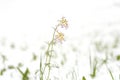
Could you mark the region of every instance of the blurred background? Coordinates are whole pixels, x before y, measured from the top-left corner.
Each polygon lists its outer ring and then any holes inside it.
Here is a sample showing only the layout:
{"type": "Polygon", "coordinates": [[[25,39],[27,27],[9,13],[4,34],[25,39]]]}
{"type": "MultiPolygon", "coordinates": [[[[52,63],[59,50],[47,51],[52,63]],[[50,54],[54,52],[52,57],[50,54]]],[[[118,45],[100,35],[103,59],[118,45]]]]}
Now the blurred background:
{"type": "MultiPolygon", "coordinates": [[[[53,60],[59,68],[57,69],[53,69],[52,80],[80,80],[84,75],[87,80],[102,80],[100,79],[112,80],[109,72],[112,72],[115,80],[120,80],[120,74],[119,70],[120,66],[119,64],[120,56],[119,50],[120,44],[119,40],[120,38],[120,0],[0,0],[0,76],[0,80],[10,80],[8,79],[17,80],[21,80],[21,74],[15,70],[7,70],[7,69],[25,64],[21,68],[24,72],[26,68],[30,69],[31,73],[34,73],[39,67],[39,60],[40,54],[44,53],[47,46],[46,42],[50,40],[53,32],[53,28],[57,24],[59,19],[64,16],[68,21],[69,27],[67,30],[63,30],[65,34],[65,41],[63,44],[59,44],[56,48],[56,56],[53,60]],[[94,73],[94,68],[97,64],[97,69],[94,73]],[[105,65],[101,64],[105,61],[105,65]],[[34,68],[33,65],[37,65],[34,68]],[[100,64],[102,67],[98,67],[100,64]],[[107,63],[107,68],[106,66],[107,63]]],[[[37,75],[31,74],[30,80],[33,80],[37,75]]]]}

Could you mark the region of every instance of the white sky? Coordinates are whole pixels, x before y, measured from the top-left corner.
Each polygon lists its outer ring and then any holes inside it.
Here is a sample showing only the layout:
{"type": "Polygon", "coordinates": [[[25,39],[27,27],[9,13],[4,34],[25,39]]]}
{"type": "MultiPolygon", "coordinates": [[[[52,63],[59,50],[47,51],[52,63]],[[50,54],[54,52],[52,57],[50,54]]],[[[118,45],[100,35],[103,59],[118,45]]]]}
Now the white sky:
{"type": "Polygon", "coordinates": [[[84,28],[89,29],[86,31],[90,31],[90,29],[95,28],[95,27],[99,29],[99,28],[111,23],[119,23],[120,21],[120,10],[119,6],[120,2],[119,0],[0,0],[0,35],[3,36],[1,35],[9,36],[11,39],[15,37],[19,37],[25,35],[30,36],[34,38],[35,36],[39,37],[48,36],[49,33],[53,31],[52,30],[51,28],[55,26],[57,24],[57,20],[64,16],[68,19],[69,23],[69,29],[68,34],[70,34],[74,37],[75,36],[80,36],[78,35],[82,28],[84,28]],[[116,5],[117,3],[117,7],[116,5]]]}

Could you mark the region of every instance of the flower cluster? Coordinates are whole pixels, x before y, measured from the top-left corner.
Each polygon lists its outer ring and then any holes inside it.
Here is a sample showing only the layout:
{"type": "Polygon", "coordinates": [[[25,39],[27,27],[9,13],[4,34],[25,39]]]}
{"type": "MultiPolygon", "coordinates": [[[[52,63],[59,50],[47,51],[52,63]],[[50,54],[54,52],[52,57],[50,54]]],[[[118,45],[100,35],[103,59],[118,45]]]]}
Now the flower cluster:
{"type": "Polygon", "coordinates": [[[55,40],[62,43],[62,42],[64,39],[64,34],[61,32],[57,32],[57,35],[55,36],[55,40]]]}
{"type": "Polygon", "coordinates": [[[59,42],[62,43],[62,41],[66,40],[64,38],[64,34],[63,33],[58,31],[58,27],[64,28],[67,29],[68,27],[68,21],[64,18],[66,17],[62,17],[61,20],[58,20],[59,22],[55,29],[56,29],[55,32],[56,32],[55,37],[55,42],[59,42]]]}
{"type": "Polygon", "coordinates": [[[68,26],[68,21],[64,18],[66,17],[62,17],[60,21],[59,19],[59,24],[57,24],[63,28],[66,28],[67,30],[68,26]]]}

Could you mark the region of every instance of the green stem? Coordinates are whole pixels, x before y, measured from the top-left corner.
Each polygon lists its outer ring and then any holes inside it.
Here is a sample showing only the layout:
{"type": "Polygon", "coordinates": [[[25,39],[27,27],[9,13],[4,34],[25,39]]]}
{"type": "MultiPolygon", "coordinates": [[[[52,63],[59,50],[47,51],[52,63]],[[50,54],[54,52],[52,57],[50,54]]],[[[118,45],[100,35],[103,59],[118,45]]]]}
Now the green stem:
{"type": "Polygon", "coordinates": [[[112,79],[113,80],[114,80],[114,79],[113,75],[111,71],[106,64],[107,70],[108,70],[110,75],[112,79]]]}
{"type": "Polygon", "coordinates": [[[56,26],[56,28],[54,29],[54,32],[52,37],[52,39],[48,45],[48,47],[47,50],[46,50],[48,54],[48,55],[46,55],[46,60],[45,60],[45,63],[47,63],[47,65],[45,65],[43,69],[42,75],[41,77],[40,80],[43,80],[43,77],[47,66],[48,67],[48,75],[47,75],[47,79],[46,80],[49,80],[49,76],[50,76],[50,62],[51,62],[52,51],[51,50],[53,50],[53,45],[54,45],[54,37],[55,37],[55,33],[56,33],[58,27],[58,25],[56,26]],[[50,48],[51,47],[51,49],[50,48]],[[49,53],[51,53],[49,54],[49,53]],[[41,78],[42,78],[42,79],[41,78]]]}
{"type": "MultiPolygon", "coordinates": [[[[51,55],[50,53],[49,60],[48,64],[49,63],[48,67],[49,69],[48,68],[49,72],[48,70],[48,75],[46,80],[49,80],[50,72],[50,67],[51,69],[50,65],[52,54],[52,52],[51,50],[51,55]]],[[[55,33],[57,30],[58,26],[57,25],[54,31],[52,39],[50,45],[51,43],[51,49],[52,50],[54,50],[53,49],[54,41],[55,33]]]]}

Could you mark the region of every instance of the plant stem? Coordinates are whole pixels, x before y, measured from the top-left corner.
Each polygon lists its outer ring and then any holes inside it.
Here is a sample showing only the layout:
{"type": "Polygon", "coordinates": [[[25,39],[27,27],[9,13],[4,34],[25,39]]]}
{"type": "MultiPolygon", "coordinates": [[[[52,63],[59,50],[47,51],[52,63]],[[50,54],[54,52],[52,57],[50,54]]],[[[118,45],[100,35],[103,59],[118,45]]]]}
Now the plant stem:
{"type": "Polygon", "coordinates": [[[44,72],[45,74],[46,67],[48,67],[48,72],[47,79],[45,80],[49,80],[50,72],[50,66],[52,54],[54,42],[55,38],[54,40],[55,36],[55,34],[59,25],[58,24],[54,30],[54,32],[52,38],[52,39],[48,45],[48,47],[46,51],[47,54],[46,55],[45,65],[42,72],[40,79],[41,80],[43,80],[44,72]]]}
{"type": "Polygon", "coordinates": [[[109,71],[110,77],[111,75],[112,80],[115,80],[111,71],[106,64],[107,70],[109,71]]]}

